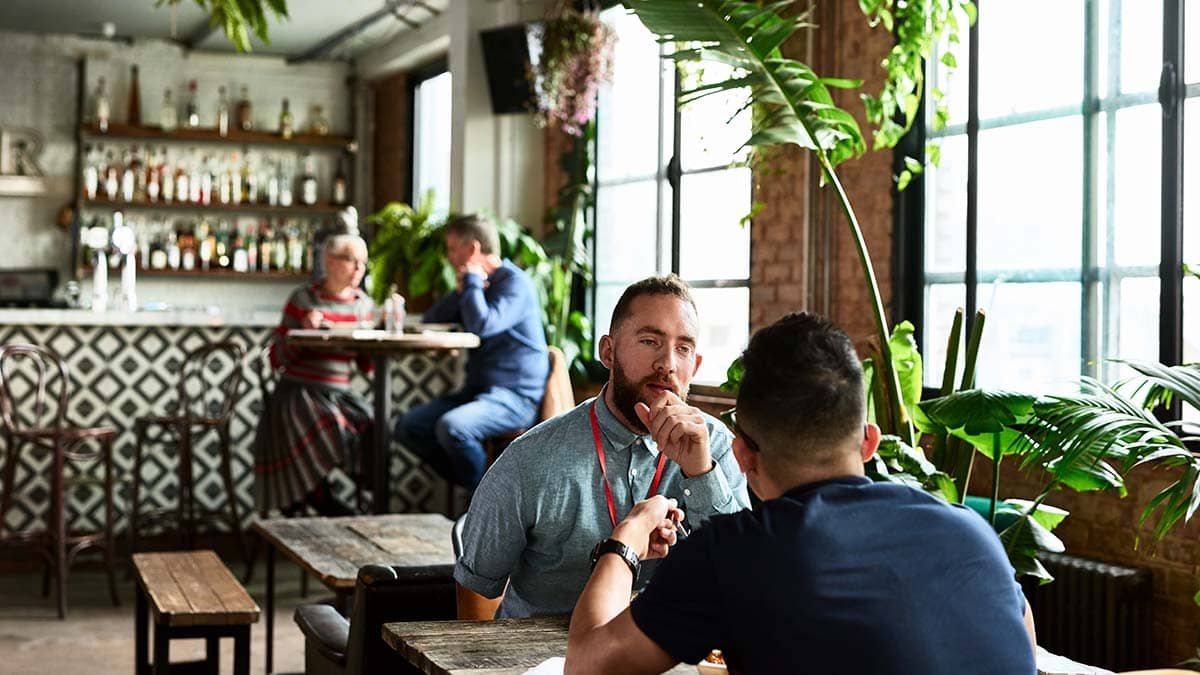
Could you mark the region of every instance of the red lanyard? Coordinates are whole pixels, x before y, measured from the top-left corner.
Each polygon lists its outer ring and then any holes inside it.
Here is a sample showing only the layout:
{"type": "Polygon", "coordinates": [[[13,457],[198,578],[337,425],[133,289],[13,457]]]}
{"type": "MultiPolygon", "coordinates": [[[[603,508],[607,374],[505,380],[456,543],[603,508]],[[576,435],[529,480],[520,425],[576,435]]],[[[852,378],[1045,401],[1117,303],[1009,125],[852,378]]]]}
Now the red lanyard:
{"type": "MultiPolygon", "coordinates": [[[[595,409],[594,400],[589,410],[596,451],[602,474],[610,519],[615,529],[617,523],[613,494],[607,477],[605,453],[603,448],[601,434],[595,409]]],[[[655,474],[648,493],[647,498],[654,496],[657,492],[665,464],[666,455],[660,451],[655,474]]]]}

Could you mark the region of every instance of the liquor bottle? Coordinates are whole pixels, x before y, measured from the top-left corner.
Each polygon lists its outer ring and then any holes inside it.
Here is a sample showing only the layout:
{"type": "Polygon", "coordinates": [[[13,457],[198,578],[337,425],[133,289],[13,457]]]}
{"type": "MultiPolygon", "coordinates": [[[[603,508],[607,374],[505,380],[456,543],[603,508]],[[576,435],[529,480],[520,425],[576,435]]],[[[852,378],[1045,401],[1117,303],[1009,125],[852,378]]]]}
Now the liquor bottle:
{"type": "Polygon", "coordinates": [[[225,86],[219,86],[219,96],[217,110],[217,128],[219,136],[224,137],[228,135],[229,125],[229,108],[225,86]]]}
{"type": "Polygon", "coordinates": [[[331,199],[332,203],[336,205],[345,205],[347,202],[347,179],[345,169],[345,156],[339,157],[336,174],[333,183],[331,199]]]}
{"type": "Polygon", "coordinates": [[[202,218],[196,226],[195,235],[198,252],[199,268],[206,271],[210,269],[210,265],[212,260],[215,246],[215,237],[211,233],[207,221],[202,218]]]}
{"type": "Polygon", "coordinates": [[[176,269],[178,264],[178,248],[175,244],[175,236],[173,232],[169,233],[167,242],[164,242],[161,230],[154,237],[151,242],[149,258],[149,266],[151,269],[160,270],[167,268],[169,263],[169,255],[167,250],[169,246],[175,245],[175,255],[176,269]]]}
{"type": "Polygon", "coordinates": [[[135,64],[129,67],[129,100],[125,115],[125,123],[130,126],[137,127],[142,125],[142,95],[141,88],[138,84],[138,68],[135,64]]]}
{"type": "Polygon", "coordinates": [[[105,197],[110,200],[117,200],[120,186],[120,179],[117,165],[112,151],[108,150],[105,156],[104,172],[105,178],[104,182],[105,192],[105,197]]]}
{"type": "Polygon", "coordinates": [[[289,207],[293,205],[294,199],[293,186],[292,184],[294,171],[290,165],[285,166],[283,162],[279,163],[279,174],[276,179],[279,189],[279,197],[278,202],[280,206],[289,207]]]}
{"type": "Polygon", "coordinates": [[[197,256],[196,247],[196,239],[194,227],[187,229],[181,230],[179,236],[180,261],[182,269],[187,270],[195,270],[197,256]]]}
{"type": "Polygon", "coordinates": [[[261,271],[266,272],[272,268],[273,250],[273,236],[268,223],[265,219],[261,224],[260,228],[259,245],[259,264],[261,271]]]}
{"type": "Polygon", "coordinates": [[[234,271],[244,273],[249,271],[249,265],[247,251],[243,237],[239,230],[234,232],[231,257],[231,266],[234,271]]]}
{"type": "Polygon", "coordinates": [[[244,197],[242,185],[242,181],[239,166],[242,163],[240,155],[236,150],[231,153],[225,166],[225,178],[229,183],[229,203],[234,204],[240,204],[244,203],[244,197]]]}
{"type": "Polygon", "coordinates": [[[309,131],[315,135],[324,136],[329,134],[329,124],[328,119],[324,114],[322,105],[313,105],[311,109],[310,116],[309,131]]]}
{"type": "Polygon", "coordinates": [[[227,269],[231,267],[231,235],[228,221],[223,219],[219,223],[213,236],[213,258],[218,268],[227,269]]]}
{"type": "Polygon", "coordinates": [[[300,194],[301,202],[306,205],[311,206],[315,204],[317,200],[317,181],[313,166],[313,159],[312,154],[306,151],[303,155],[303,172],[300,178],[300,194]]]}
{"type": "Polygon", "coordinates": [[[222,160],[218,163],[216,185],[217,201],[222,204],[232,204],[232,194],[231,173],[229,169],[228,161],[222,160]]]}
{"type": "Polygon", "coordinates": [[[285,270],[287,266],[288,256],[288,248],[285,229],[282,223],[275,230],[275,239],[272,245],[272,267],[279,271],[285,270]]]}
{"type": "Polygon", "coordinates": [[[251,169],[249,151],[245,149],[242,164],[240,171],[242,203],[253,204],[258,202],[257,174],[251,169]]]}
{"type": "Polygon", "coordinates": [[[150,151],[147,145],[139,156],[138,148],[134,146],[132,152],[131,166],[134,172],[134,184],[133,197],[135,201],[144,201],[148,200],[147,189],[146,172],[145,168],[150,159],[150,151]]]}
{"type": "Polygon", "coordinates": [[[279,165],[275,162],[268,162],[266,168],[266,180],[267,204],[274,206],[279,206],[279,165]]]}
{"type": "Polygon", "coordinates": [[[147,148],[147,157],[143,173],[144,177],[145,191],[146,198],[151,202],[157,202],[161,193],[160,176],[160,167],[161,159],[151,153],[153,151],[147,148]]]}
{"type": "Polygon", "coordinates": [[[188,87],[189,94],[185,110],[185,125],[190,128],[195,128],[199,127],[200,123],[198,108],[196,99],[197,97],[197,84],[196,80],[190,80],[188,87]]]}
{"type": "Polygon", "coordinates": [[[255,225],[251,225],[248,229],[244,242],[247,271],[258,271],[258,257],[259,253],[258,242],[255,225]]]}
{"type": "Polygon", "coordinates": [[[167,148],[163,146],[160,151],[158,163],[156,169],[159,175],[160,191],[164,202],[172,202],[175,194],[175,186],[174,173],[170,165],[167,152],[167,148]]]}
{"type": "Polygon", "coordinates": [[[190,176],[183,157],[179,157],[176,161],[176,165],[174,179],[175,188],[174,193],[175,200],[179,202],[186,202],[190,201],[191,195],[190,176]]]}
{"type": "Polygon", "coordinates": [[[120,188],[120,197],[127,202],[134,200],[135,178],[137,170],[135,162],[140,166],[140,161],[136,156],[136,145],[133,152],[126,151],[123,161],[124,166],[121,173],[120,188]]]}
{"type": "Polygon", "coordinates": [[[172,92],[170,88],[165,88],[162,102],[159,113],[160,126],[163,132],[168,133],[172,133],[177,129],[178,121],[178,113],[172,96],[172,92]]]}
{"type": "Polygon", "coordinates": [[[240,88],[240,94],[236,109],[238,127],[243,131],[251,131],[253,126],[252,115],[252,107],[248,97],[247,86],[243,84],[240,88]]]}
{"type": "Polygon", "coordinates": [[[105,78],[100,77],[94,94],[93,103],[94,118],[98,128],[101,133],[106,133],[108,129],[110,118],[110,105],[106,89],[106,83],[105,78]]]}
{"type": "Polygon", "coordinates": [[[211,203],[212,189],[212,175],[208,157],[207,155],[203,155],[200,162],[194,165],[192,193],[194,195],[193,202],[200,203],[207,205],[211,203]]]}
{"type": "Polygon", "coordinates": [[[287,246],[287,261],[289,270],[297,273],[303,271],[304,251],[303,241],[299,235],[297,227],[293,224],[288,229],[286,244],[287,246]]]}
{"type": "Polygon", "coordinates": [[[100,173],[98,152],[92,146],[88,145],[85,148],[84,185],[85,195],[88,200],[95,200],[99,184],[100,173]]]}
{"type": "Polygon", "coordinates": [[[282,106],[279,119],[279,132],[281,137],[285,139],[290,139],[293,135],[293,118],[289,108],[289,102],[286,97],[282,99],[282,106]]]}

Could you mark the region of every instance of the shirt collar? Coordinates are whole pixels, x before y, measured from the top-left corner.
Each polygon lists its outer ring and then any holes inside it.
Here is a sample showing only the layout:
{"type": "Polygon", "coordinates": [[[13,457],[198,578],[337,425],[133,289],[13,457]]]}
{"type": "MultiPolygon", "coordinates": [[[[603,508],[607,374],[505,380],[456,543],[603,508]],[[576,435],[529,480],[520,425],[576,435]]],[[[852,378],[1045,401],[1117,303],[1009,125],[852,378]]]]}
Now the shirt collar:
{"type": "Polygon", "coordinates": [[[802,498],[809,493],[826,486],[835,485],[843,485],[849,487],[857,487],[871,484],[874,481],[865,475],[846,475],[823,480],[796,486],[786,492],[783,496],[795,499],[802,498]]]}
{"type": "Polygon", "coordinates": [[[601,391],[594,400],[597,419],[603,437],[617,450],[623,450],[638,440],[642,440],[642,445],[648,450],[652,457],[657,457],[658,453],[657,445],[649,434],[638,434],[630,430],[617,419],[607,406],[605,399],[605,395],[609,385],[605,384],[601,391]]]}

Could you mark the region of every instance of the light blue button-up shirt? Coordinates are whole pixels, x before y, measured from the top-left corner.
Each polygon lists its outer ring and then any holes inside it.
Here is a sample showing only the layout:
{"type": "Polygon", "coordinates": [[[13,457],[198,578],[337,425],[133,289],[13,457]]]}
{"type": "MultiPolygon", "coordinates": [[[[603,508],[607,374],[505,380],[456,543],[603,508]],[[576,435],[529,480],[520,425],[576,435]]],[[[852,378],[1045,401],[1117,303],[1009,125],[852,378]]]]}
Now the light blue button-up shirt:
{"type": "MultiPolygon", "coordinates": [[[[611,535],[612,527],[590,421],[590,400],[569,412],[542,423],[512,443],[489,470],[475,492],[464,529],[464,550],[453,574],[460,584],[488,598],[505,593],[497,617],[516,617],[570,613],[591,572],[590,553],[595,544],[611,535]]],[[[658,492],[678,500],[690,528],[695,528],[713,514],[738,512],[749,504],[745,480],[731,452],[732,435],[720,421],[705,414],[715,468],[704,474],[686,479],[677,463],[667,459],[658,492]]],[[[606,407],[602,394],[594,400],[618,522],[628,514],[635,502],[647,498],[660,452],[649,435],[638,435],[621,424],[606,407]]],[[[643,562],[639,586],[651,577],[659,561],[643,562]]]]}

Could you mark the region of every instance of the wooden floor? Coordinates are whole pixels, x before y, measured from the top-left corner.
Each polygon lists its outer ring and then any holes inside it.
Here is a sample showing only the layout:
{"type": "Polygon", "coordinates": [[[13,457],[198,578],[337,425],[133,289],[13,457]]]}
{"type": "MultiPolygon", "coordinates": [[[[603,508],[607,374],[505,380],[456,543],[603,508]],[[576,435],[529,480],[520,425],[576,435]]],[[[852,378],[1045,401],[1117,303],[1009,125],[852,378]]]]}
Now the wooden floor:
{"type": "MultiPolygon", "coordinates": [[[[99,567],[85,566],[82,561],[72,570],[68,593],[68,615],[65,621],[58,620],[53,597],[43,598],[40,593],[41,574],[32,572],[0,573],[0,672],[13,675],[36,675],[53,673],[79,675],[95,673],[129,675],[133,674],[134,632],[134,584],[123,572],[117,577],[122,606],[113,608],[109,598],[105,574],[99,567]]],[[[320,600],[323,596],[321,584],[310,581],[308,598],[301,598],[299,592],[299,573],[292,564],[280,561],[277,572],[275,671],[299,673],[303,671],[303,639],[291,616],[297,605],[320,600]]],[[[252,628],[251,651],[251,673],[263,674],[265,619],[264,615],[252,628]]],[[[171,644],[172,661],[203,658],[203,640],[178,640],[171,644]]],[[[264,570],[261,562],[254,581],[248,588],[252,597],[265,609],[264,570]]],[[[233,640],[222,640],[222,673],[232,672],[233,640]]],[[[225,563],[239,575],[243,567],[239,560],[226,555],[225,563]]]]}

